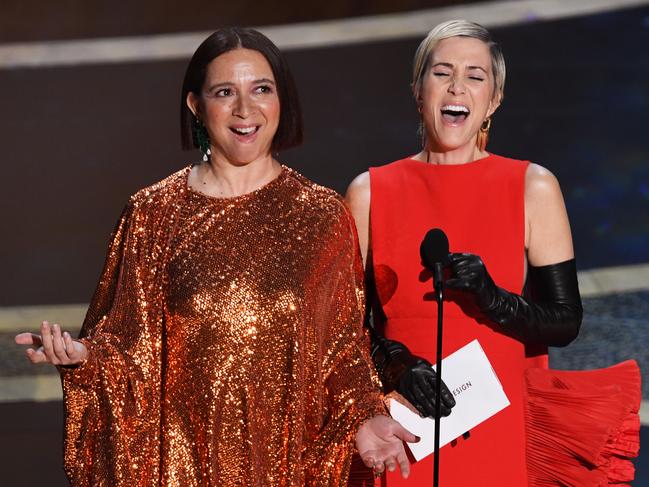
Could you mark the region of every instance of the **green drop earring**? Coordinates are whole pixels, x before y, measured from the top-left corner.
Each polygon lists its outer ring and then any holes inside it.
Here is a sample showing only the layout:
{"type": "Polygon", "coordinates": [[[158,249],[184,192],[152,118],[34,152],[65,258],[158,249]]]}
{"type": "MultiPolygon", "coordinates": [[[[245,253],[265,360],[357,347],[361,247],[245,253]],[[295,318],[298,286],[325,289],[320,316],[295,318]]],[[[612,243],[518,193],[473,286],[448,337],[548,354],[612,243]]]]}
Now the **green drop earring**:
{"type": "Polygon", "coordinates": [[[208,134],[206,129],[202,122],[196,117],[194,116],[192,120],[192,132],[194,145],[198,147],[203,154],[203,161],[208,161],[211,155],[210,142],[208,134]]]}

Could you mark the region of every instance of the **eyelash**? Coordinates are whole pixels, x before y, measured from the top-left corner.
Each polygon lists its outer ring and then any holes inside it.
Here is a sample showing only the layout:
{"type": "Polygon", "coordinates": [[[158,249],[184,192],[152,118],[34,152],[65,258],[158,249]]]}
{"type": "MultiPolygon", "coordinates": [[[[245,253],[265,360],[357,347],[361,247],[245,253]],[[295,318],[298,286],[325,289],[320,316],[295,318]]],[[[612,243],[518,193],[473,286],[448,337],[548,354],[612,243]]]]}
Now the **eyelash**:
{"type": "MultiPolygon", "coordinates": [[[[446,77],[450,76],[449,74],[445,73],[438,72],[434,72],[433,74],[438,77],[446,77]]],[[[478,81],[484,81],[484,78],[479,77],[475,76],[469,76],[469,80],[470,79],[478,81]]]]}
{"type": "MultiPolygon", "coordinates": [[[[226,97],[232,95],[232,90],[229,88],[222,88],[214,93],[214,97],[226,97]]],[[[254,92],[265,94],[272,93],[273,91],[272,87],[268,85],[262,85],[255,88],[254,92]]]]}

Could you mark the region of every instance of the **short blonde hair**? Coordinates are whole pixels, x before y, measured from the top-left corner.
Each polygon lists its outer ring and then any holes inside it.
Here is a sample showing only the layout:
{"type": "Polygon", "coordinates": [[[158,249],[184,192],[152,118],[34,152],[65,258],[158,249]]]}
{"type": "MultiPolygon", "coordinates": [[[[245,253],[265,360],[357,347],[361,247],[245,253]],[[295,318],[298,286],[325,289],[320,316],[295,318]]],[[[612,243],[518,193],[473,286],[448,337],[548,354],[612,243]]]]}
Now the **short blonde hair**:
{"type": "Polygon", "coordinates": [[[492,61],[492,69],[495,83],[493,96],[503,99],[506,73],[506,68],[503,54],[501,48],[492,38],[488,30],[480,24],[464,20],[452,20],[439,24],[430,31],[420,44],[415,54],[413,65],[413,74],[412,87],[415,98],[419,98],[422,83],[428,69],[432,52],[439,41],[450,37],[463,36],[481,40],[488,46],[492,61]]]}

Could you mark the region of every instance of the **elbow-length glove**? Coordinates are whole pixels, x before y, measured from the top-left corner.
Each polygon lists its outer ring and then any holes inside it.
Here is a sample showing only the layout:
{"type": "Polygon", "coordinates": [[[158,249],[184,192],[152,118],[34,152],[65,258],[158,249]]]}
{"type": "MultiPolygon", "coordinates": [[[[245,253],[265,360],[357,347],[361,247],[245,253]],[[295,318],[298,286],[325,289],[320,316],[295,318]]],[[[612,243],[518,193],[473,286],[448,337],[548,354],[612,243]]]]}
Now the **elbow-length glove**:
{"type": "Polygon", "coordinates": [[[466,253],[452,253],[450,259],[451,277],[445,283],[446,288],[456,289],[473,293],[478,307],[488,318],[502,327],[504,332],[527,344],[542,344],[550,346],[565,346],[577,337],[581,323],[583,311],[578,287],[575,258],[560,263],[537,267],[529,266],[524,296],[509,292],[496,286],[479,256],[466,253]]]}
{"type": "MultiPolygon", "coordinates": [[[[427,360],[412,354],[406,346],[397,341],[390,340],[378,334],[374,329],[370,327],[372,343],[372,357],[387,393],[394,389],[407,399],[419,412],[423,416],[435,417],[435,391],[437,380],[437,375],[427,360]]],[[[441,387],[441,402],[440,411],[442,416],[447,416],[451,413],[451,409],[455,404],[455,400],[443,381],[441,387]]]]}

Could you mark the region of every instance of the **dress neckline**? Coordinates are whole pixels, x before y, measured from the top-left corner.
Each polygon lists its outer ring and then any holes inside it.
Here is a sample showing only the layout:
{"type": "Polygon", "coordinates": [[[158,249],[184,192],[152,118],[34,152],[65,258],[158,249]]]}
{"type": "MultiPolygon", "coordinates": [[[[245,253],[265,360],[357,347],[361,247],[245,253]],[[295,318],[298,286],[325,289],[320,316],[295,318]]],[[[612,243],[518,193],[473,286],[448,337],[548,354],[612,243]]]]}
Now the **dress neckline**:
{"type": "Polygon", "coordinates": [[[474,160],[469,162],[458,164],[433,164],[425,161],[421,161],[416,159],[412,156],[406,158],[403,160],[411,163],[415,165],[421,166],[425,168],[437,168],[429,170],[458,170],[461,168],[468,168],[479,167],[490,162],[494,158],[494,154],[489,153],[486,157],[474,160]]]}
{"type": "Polygon", "coordinates": [[[246,201],[265,193],[269,191],[273,188],[281,184],[286,178],[290,171],[288,167],[281,163],[281,170],[277,176],[263,185],[247,193],[241,195],[229,197],[221,197],[208,195],[190,187],[188,179],[191,171],[195,164],[192,164],[185,168],[185,173],[183,178],[184,182],[184,188],[188,194],[203,200],[218,203],[224,203],[228,204],[246,201]]]}

